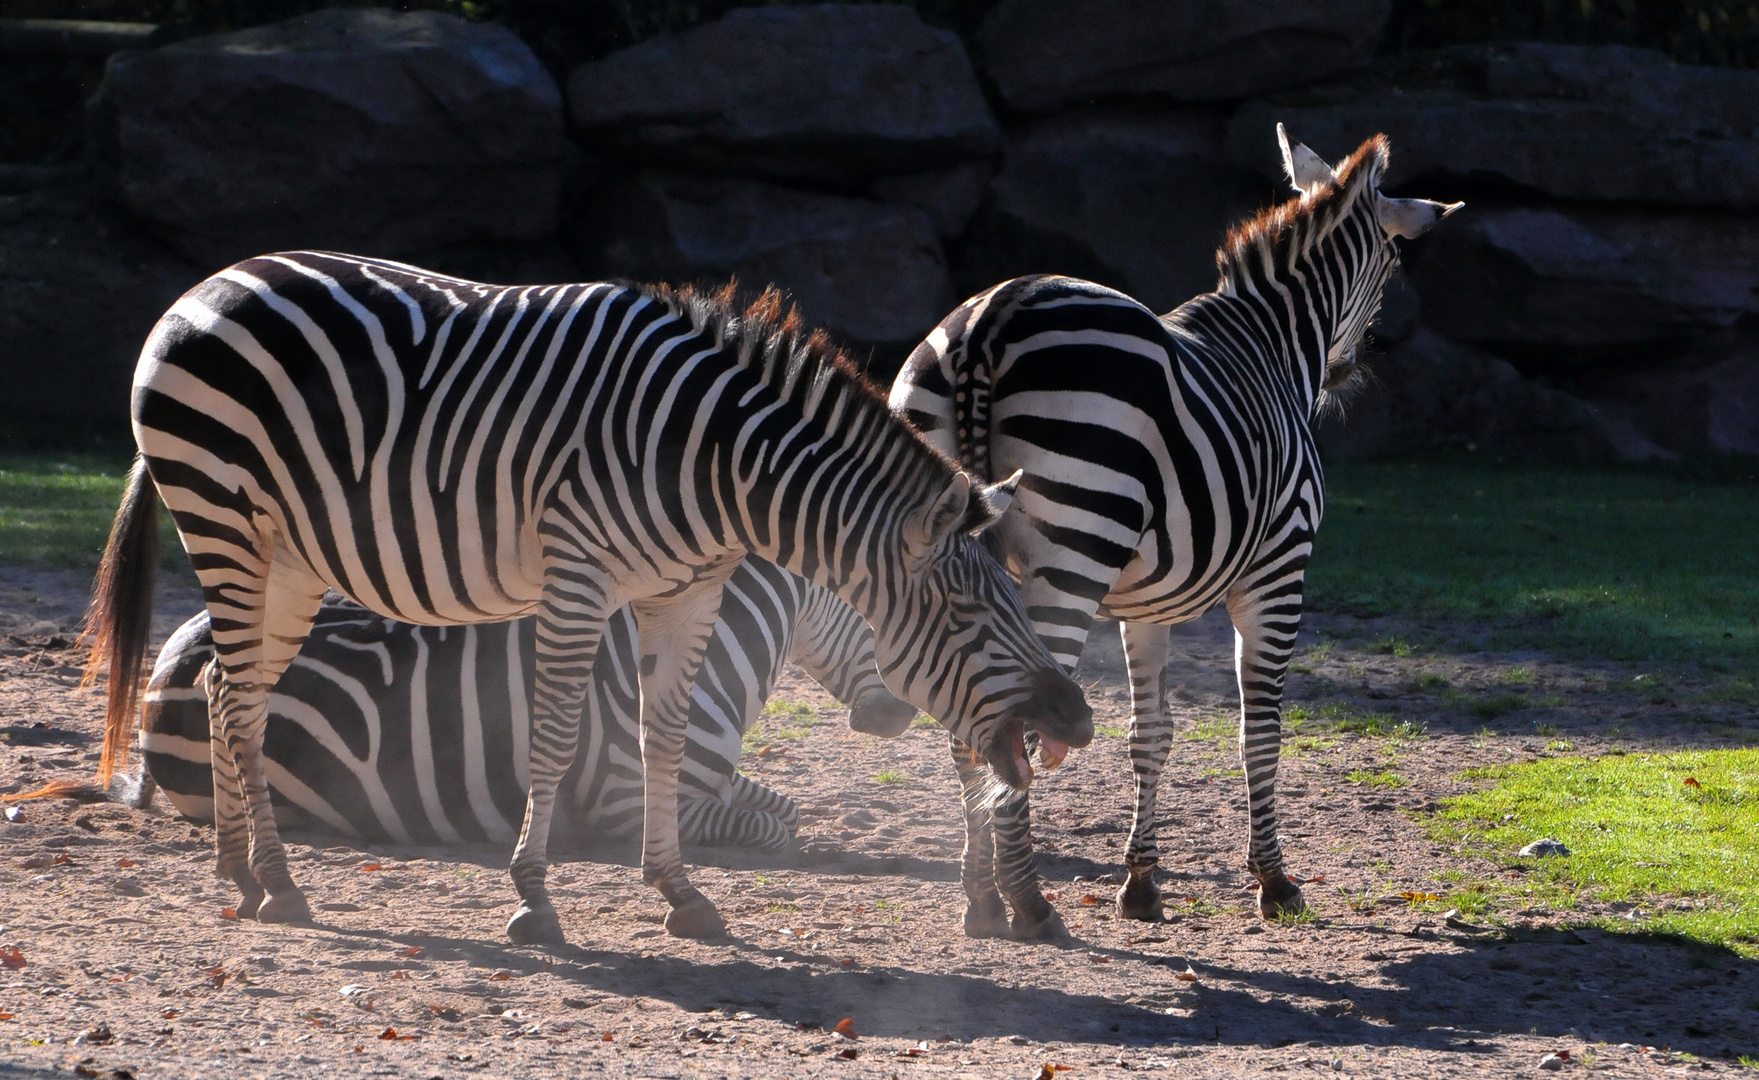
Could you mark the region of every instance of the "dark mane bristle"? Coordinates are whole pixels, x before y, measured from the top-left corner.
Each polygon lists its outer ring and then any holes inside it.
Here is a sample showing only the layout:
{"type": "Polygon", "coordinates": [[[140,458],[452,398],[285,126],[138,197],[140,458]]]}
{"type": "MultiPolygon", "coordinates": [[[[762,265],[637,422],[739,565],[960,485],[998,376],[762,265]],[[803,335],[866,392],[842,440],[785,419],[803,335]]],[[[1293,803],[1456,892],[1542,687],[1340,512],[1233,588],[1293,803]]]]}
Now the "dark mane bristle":
{"type": "Polygon", "coordinates": [[[1335,221],[1337,214],[1356,196],[1363,178],[1375,180],[1383,174],[1390,154],[1390,144],[1385,134],[1376,134],[1365,141],[1338,168],[1336,182],[1326,185],[1311,196],[1298,196],[1263,210],[1253,217],[1229,229],[1216,257],[1224,287],[1233,275],[1232,271],[1242,266],[1255,252],[1267,250],[1273,262],[1282,263],[1297,234],[1296,225],[1303,220],[1335,221]]]}
{"type": "Polygon", "coordinates": [[[741,311],[737,306],[738,284],[734,279],[710,291],[697,286],[643,285],[635,287],[688,315],[697,326],[714,327],[727,345],[738,353],[742,362],[775,386],[791,371],[805,369],[810,376],[828,375],[831,397],[840,397],[861,413],[877,412],[884,425],[894,426],[928,459],[950,474],[959,467],[907,425],[896,424],[891,414],[888,392],[865,374],[823,328],[808,327],[798,308],[782,289],[770,284],[741,311]],[[784,363],[767,363],[765,357],[786,358],[784,363]]]}

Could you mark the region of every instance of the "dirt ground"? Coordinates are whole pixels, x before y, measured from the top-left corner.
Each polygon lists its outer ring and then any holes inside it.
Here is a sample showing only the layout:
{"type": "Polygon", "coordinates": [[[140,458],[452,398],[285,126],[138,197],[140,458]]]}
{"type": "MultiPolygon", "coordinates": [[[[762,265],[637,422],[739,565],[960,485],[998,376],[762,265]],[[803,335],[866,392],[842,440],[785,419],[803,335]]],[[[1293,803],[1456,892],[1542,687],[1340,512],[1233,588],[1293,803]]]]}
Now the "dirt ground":
{"type": "MultiPolygon", "coordinates": [[[[65,802],[25,804],[22,822],[0,822],[0,945],[18,949],[24,967],[0,966],[0,1076],[383,1076],[1041,1076],[1046,1066],[1087,1074],[1425,1076],[1536,1075],[1542,1055],[1568,1051],[1562,1070],[1619,1076],[1742,1069],[1735,1055],[1759,1052],[1759,967],[1754,961],[1559,926],[1555,917],[1528,911],[1504,932],[1455,927],[1397,897],[1401,891],[1445,891],[1444,873],[1512,874],[1432,843],[1420,820],[1472,765],[1528,760],[1561,750],[1720,745],[1759,723],[1750,706],[1687,706],[1693,674],[1611,666],[1561,663],[1536,655],[1377,652],[1376,639],[1442,640],[1433,628],[1317,615],[1305,633],[1334,646],[1306,656],[1289,683],[1290,704],[1341,703],[1426,723],[1426,737],[1322,737],[1291,746],[1280,783],[1286,850],[1318,919],[1301,925],[1265,924],[1253,916],[1244,865],[1245,798],[1232,745],[1221,737],[1181,739],[1163,788],[1163,880],[1170,917],[1160,925],[1113,920],[1107,905],[1128,825],[1127,698],[1115,631],[1097,632],[1082,674],[1099,723],[1113,729],[1034,786],[1041,869],[1075,938],[1061,945],[967,940],[960,931],[959,820],[943,735],[922,727],[889,744],[854,735],[817,686],[795,675],[778,695],[818,706],[818,724],[767,722],[768,756],[748,755],[746,769],[802,803],[800,850],[775,857],[687,848],[695,880],[726,914],[732,936],[712,944],[671,940],[661,932],[662,898],[639,885],[635,846],[561,852],[551,880],[573,946],[551,951],[508,946],[502,929],[513,901],[502,849],[363,847],[330,836],[292,835],[289,851],[322,925],[271,928],[224,917],[236,894],[212,875],[212,831],[168,813],[65,802]],[[1487,722],[1462,710],[1458,694],[1490,694],[1514,680],[1537,705],[1487,722]],[[1351,784],[1350,772],[1393,768],[1408,784],[1392,790],[1351,784]],[[1422,688],[1425,673],[1449,679],[1456,699],[1422,688]],[[857,1040],[833,1033],[848,1016],[857,1040]]],[[[94,769],[100,699],[78,687],[73,633],[88,582],[80,573],[0,570],[0,794],[94,769]]],[[[1232,708],[1231,630],[1214,615],[1174,637],[1173,695],[1195,736],[1232,708]]],[[[160,635],[196,609],[187,580],[161,586],[160,635]]]]}

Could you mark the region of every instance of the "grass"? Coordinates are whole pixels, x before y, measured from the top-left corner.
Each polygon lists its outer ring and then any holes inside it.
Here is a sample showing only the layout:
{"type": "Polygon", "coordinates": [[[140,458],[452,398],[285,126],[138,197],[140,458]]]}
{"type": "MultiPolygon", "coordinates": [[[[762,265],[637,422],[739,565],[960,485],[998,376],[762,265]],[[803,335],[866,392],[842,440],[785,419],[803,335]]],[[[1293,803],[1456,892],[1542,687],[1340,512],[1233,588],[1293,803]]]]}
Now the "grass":
{"type": "Polygon", "coordinates": [[[1444,624],[1489,627],[1481,646],[1497,650],[1536,648],[1563,654],[1640,661],[1696,660],[1749,678],[1759,670],[1759,547],[1750,540],[1759,529],[1759,485],[1699,480],[1666,471],[1529,466],[1503,468],[1455,458],[1327,466],[1327,509],[1307,578],[1307,599],[1314,609],[1397,615],[1444,624]]]}
{"type": "Polygon", "coordinates": [[[1620,754],[1598,758],[1560,757],[1468,773],[1496,782],[1490,789],[1446,800],[1431,824],[1437,836],[1465,843],[1526,872],[1478,885],[1489,901],[1576,911],[1585,901],[1628,908],[1630,915],[1596,915],[1588,920],[1609,929],[1672,935],[1759,955],[1759,749],[1736,749],[1655,754],[1620,754]],[[1518,848],[1542,836],[1560,840],[1572,851],[1568,856],[1516,861],[1518,848]]]}
{"type": "MultiPolygon", "coordinates": [[[[73,454],[52,457],[0,455],[0,565],[24,565],[83,568],[97,565],[125,485],[127,459],[73,454]]],[[[185,558],[168,515],[161,514],[161,550],[167,565],[176,565],[185,558]]]]}
{"type": "Polygon", "coordinates": [[[1390,769],[1377,771],[1366,769],[1360,769],[1349,773],[1346,779],[1352,784],[1381,789],[1394,789],[1406,786],[1408,782],[1390,769]]]}
{"type": "Polygon", "coordinates": [[[1321,704],[1316,708],[1298,705],[1284,708],[1285,734],[1297,734],[1315,729],[1345,734],[1402,738],[1412,738],[1424,735],[1426,728],[1421,722],[1402,718],[1389,713],[1363,711],[1348,703],[1335,701],[1321,704]]]}
{"type": "Polygon", "coordinates": [[[895,770],[884,770],[875,775],[874,779],[876,783],[883,785],[906,783],[910,780],[908,774],[895,770]]]}

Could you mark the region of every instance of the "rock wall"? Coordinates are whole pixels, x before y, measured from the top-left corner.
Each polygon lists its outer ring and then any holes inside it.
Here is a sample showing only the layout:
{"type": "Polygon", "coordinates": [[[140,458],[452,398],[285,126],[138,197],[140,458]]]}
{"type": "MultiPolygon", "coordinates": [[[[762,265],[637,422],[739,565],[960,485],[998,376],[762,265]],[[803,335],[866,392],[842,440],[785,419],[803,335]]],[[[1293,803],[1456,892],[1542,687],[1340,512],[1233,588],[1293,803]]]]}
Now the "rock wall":
{"type": "MultiPolygon", "coordinates": [[[[314,245],[374,252],[491,280],[603,277],[779,283],[883,376],[959,298],[1019,273],[1062,272],[1094,278],[1163,311],[1214,285],[1214,250],[1229,223],[1282,196],[1274,123],[1334,160],[1378,130],[1393,140],[1392,193],[1467,199],[1468,208],[1411,248],[1376,323],[1370,388],[1319,428],[1327,453],[1350,456],[1447,449],[1515,457],[1601,459],[1759,453],[1759,72],[1679,66],[1648,50],[1513,43],[1377,56],[1388,0],[1319,3],[1001,0],[966,42],[895,3],[748,7],[684,33],[649,39],[554,77],[510,31],[431,13],[338,8],[264,27],[112,54],[86,112],[84,158],[0,162],[0,433],[62,424],[120,431],[132,358],[159,311],[205,273],[260,250],[314,245]]],[[[137,27],[120,44],[162,40],[137,27]]]]}

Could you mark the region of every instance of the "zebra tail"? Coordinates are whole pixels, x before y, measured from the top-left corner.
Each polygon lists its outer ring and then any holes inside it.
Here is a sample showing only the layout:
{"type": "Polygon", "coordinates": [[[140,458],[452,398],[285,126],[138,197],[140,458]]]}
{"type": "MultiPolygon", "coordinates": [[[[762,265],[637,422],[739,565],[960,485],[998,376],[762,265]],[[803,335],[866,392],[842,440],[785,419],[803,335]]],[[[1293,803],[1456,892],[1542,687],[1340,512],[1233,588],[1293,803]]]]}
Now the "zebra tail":
{"type": "Polygon", "coordinates": [[[127,761],[134,719],[138,710],[141,688],[140,669],[150,634],[155,572],[159,558],[158,497],[143,457],[136,456],[99,570],[81,641],[91,639],[92,646],[82,686],[96,681],[99,671],[107,666],[107,708],[104,746],[95,784],[99,790],[108,790],[115,770],[127,761]]]}

